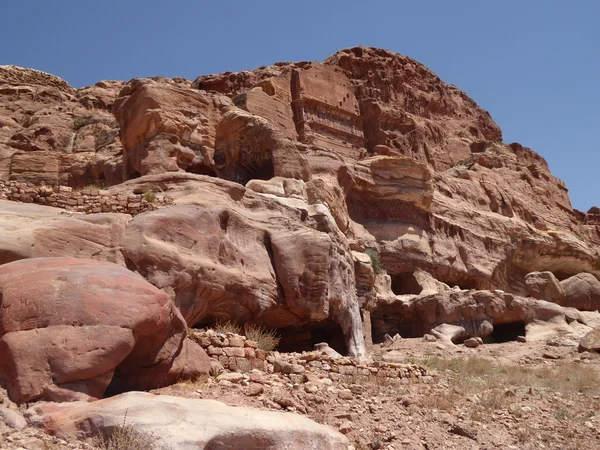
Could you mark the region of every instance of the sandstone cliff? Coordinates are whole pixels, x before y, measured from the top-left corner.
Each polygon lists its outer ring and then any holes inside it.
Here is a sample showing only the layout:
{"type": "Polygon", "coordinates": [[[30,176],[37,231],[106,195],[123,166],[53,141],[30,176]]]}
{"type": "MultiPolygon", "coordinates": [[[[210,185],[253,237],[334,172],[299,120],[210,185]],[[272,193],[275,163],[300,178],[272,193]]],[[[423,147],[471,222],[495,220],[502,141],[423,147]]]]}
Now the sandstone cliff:
{"type": "Polygon", "coordinates": [[[564,183],[552,175],[543,157],[517,143],[503,143],[501,131],[487,112],[454,86],[448,85],[417,61],[383,50],[359,47],[340,51],[322,62],[280,63],[250,71],[201,76],[193,82],[179,78],[134,79],[128,82],[105,81],[77,90],[52,75],[11,66],[0,66],[0,181],[81,188],[94,183],[108,188],[106,196],[157,194],[173,199],[173,204],[133,216],[114,212],[94,215],[63,214],[56,208],[17,205],[0,200],[0,263],[54,255],[111,261],[136,272],[170,296],[189,326],[210,324],[222,320],[261,324],[293,337],[298,348],[310,348],[319,341],[339,342],[339,350],[357,356],[365,356],[364,332],[380,340],[388,331],[420,336],[445,323],[464,327],[463,337],[492,335],[495,325],[522,322],[530,339],[538,338],[540,323],[551,323],[551,329],[568,332],[571,323],[590,325],[586,315],[573,312],[569,307],[597,308],[592,300],[573,301],[540,297],[547,289],[527,282],[530,272],[548,271],[559,281],[584,273],[594,279],[600,277],[600,229],[595,208],[586,215],[573,209],[564,183]]]}

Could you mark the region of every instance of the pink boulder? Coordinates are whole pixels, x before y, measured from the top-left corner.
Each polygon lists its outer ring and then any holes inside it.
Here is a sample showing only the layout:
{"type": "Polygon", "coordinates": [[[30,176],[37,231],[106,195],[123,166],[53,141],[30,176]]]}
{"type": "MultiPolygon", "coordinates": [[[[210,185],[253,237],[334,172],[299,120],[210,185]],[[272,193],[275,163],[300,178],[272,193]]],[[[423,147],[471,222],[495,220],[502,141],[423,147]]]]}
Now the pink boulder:
{"type": "Polygon", "coordinates": [[[91,400],[102,398],[107,389],[114,392],[130,389],[149,389],[169,384],[180,378],[193,377],[208,372],[210,365],[208,357],[200,347],[186,339],[186,324],[170,297],[146,281],[140,276],[112,263],[63,257],[65,258],[37,258],[17,261],[0,266],[0,378],[5,378],[10,398],[17,403],[42,399],[60,401],[80,399],[91,400]]]}

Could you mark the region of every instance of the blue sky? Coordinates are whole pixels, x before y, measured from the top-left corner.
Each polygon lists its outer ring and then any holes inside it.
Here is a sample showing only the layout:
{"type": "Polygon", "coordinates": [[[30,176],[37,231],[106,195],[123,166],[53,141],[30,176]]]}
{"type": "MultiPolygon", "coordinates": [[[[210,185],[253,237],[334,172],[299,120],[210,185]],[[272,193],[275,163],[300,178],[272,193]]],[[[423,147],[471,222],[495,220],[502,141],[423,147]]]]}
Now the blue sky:
{"type": "Polygon", "coordinates": [[[3,1],[0,18],[0,64],[12,64],[40,69],[60,76],[76,87],[92,84],[101,79],[127,79],[144,76],[181,76],[192,79],[201,74],[248,69],[278,61],[321,60],[342,48],[358,45],[381,47],[409,56],[423,63],[447,82],[457,85],[489,111],[503,130],[505,142],[518,142],[532,148],[546,158],[553,173],[567,183],[574,207],[584,210],[600,203],[600,145],[600,0],[504,0],[495,2],[480,0],[396,0],[384,1],[326,0],[270,1],[114,0],[92,1],[57,0],[3,1]]]}

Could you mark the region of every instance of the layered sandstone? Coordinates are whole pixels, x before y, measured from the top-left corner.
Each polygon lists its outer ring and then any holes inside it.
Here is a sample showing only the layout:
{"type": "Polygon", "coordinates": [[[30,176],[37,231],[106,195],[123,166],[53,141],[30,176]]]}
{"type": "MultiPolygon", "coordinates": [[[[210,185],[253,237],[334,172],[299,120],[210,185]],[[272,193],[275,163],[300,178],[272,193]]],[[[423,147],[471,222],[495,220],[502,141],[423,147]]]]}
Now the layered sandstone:
{"type": "Polygon", "coordinates": [[[337,349],[362,357],[365,353],[363,329],[371,338],[370,317],[376,340],[393,330],[418,336],[439,326],[464,327],[463,336],[487,337],[512,324],[533,340],[555,333],[576,333],[592,325],[591,316],[574,313],[570,308],[597,309],[596,283],[600,273],[600,231],[597,207],[586,214],[573,210],[565,184],[552,175],[544,158],[518,143],[503,143],[501,131],[489,114],[456,87],[445,83],[417,61],[385,50],[357,47],[337,52],[323,62],[282,63],[243,72],[200,76],[193,83],[182,79],[134,79],[127,83],[103,82],[76,91],[57,78],[26,69],[2,67],[0,77],[0,179],[80,187],[100,179],[115,184],[106,195],[128,203],[118,213],[69,217],[54,209],[0,205],[8,213],[0,222],[0,263],[40,256],[64,255],[112,261],[137,272],[172,298],[188,325],[209,325],[218,320],[256,323],[282,331],[282,345],[309,348],[324,337],[337,349]],[[159,209],[142,213],[128,204],[145,191],[174,202],[159,209]],[[52,242],[54,232],[60,237],[59,245],[52,242]]]}

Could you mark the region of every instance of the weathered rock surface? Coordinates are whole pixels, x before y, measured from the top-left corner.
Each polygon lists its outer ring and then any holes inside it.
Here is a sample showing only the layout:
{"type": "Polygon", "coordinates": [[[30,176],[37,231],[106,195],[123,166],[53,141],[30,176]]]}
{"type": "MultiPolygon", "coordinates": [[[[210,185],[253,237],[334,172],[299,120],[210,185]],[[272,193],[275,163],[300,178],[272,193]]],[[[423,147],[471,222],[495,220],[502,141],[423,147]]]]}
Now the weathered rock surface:
{"type": "Polygon", "coordinates": [[[531,297],[556,303],[563,304],[565,297],[565,293],[561,284],[556,278],[552,272],[545,271],[547,272],[531,272],[525,276],[525,282],[528,292],[531,297]]]}
{"type": "MultiPolygon", "coordinates": [[[[325,205],[308,205],[301,180],[273,179],[270,188],[261,185],[256,192],[234,183],[196,175],[180,174],[174,177],[183,183],[168,193],[175,198],[175,206],[136,216],[127,226],[120,246],[128,267],[134,268],[155,285],[170,293],[189,325],[219,320],[232,320],[240,322],[258,322],[270,328],[281,328],[330,318],[338,322],[346,338],[347,349],[350,354],[360,356],[364,354],[364,344],[354,282],[354,265],[347,243],[325,205]]],[[[156,176],[159,185],[166,182],[166,176],[156,176]]]]}
{"type": "Polygon", "coordinates": [[[600,232],[597,207],[586,214],[573,210],[565,184],[552,175],[544,158],[517,143],[503,144],[501,131],[489,114],[456,87],[447,84],[418,62],[385,50],[359,47],[341,50],[323,62],[281,63],[244,72],[202,76],[192,82],[178,78],[134,79],[127,83],[103,82],[76,91],[56,77],[26,69],[3,67],[0,71],[0,177],[75,186],[97,180],[126,181],[110,190],[115,196],[159,192],[175,199],[175,206],[135,216],[105,214],[91,218],[22,217],[22,212],[0,222],[8,237],[0,240],[0,262],[38,256],[67,255],[113,261],[136,271],[172,297],[188,324],[209,323],[217,319],[253,322],[300,333],[314,344],[311,327],[340,327],[350,354],[364,355],[360,308],[366,323],[371,315],[376,334],[419,334],[443,324],[465,327],[466,336],[489,335],[497,324],[525,322],[529,339],[569,330],[564,311],[569,307],[597,310],[594,287],[600,274],[600,232]],[[473,312],[489,303],[502,305],[503,314],[473,312]],[[589,278],[586,286],[567,280],[584,272],[589,278]],[[377,271],[364,255],[368,248],[377,259],[377,271]],[[52,244],[50,235],[61,232],[62,244],[52,244]],[[432,305],[444,305],[439,316],[431,316],[432,305]]]}
{"type": "Polygon", "coordinates": [[[223,403],[212,400],[189,399],[162,395],[158,396],[140,392],[131,392],[92,403],[80,403],[63,404],[41,403],[29,410],[33,422],[64,438],[79,436],[110,435],[124,420],[137,430],[154,434],[161,443],[174,450],[201,449],[207,450],[224,448],[244,450],[252,448],[271,449],[291,449],[348,450],[349,440],[337,431],[297,414],[266,411],[250,408],[228,406],[223,403]]]}
{"type": "Polygon", "coordinates": [[[541,300],[519,297],[500,291],[470,290],[468,291],[444,291],[434,294],[420,296],[416,295],[404,295],[380,305],[371,315],[374,335],[379,342],[385,333],[392,335],[396,333],[408,337],[415,337],[430,333],[440,339],[457,343],[471,337],[488,337],[492,340],[515,340],[519,334],[526,335],[529,341],[544,340],[557,335],[576,334],[572,325],[588,323],[588,319],[578,313],[556,304],[541,300]]]}
{"type": "Polygon", "coordinates": [[[112,391],[135,388],[144,389],[166,385],[179,378],[192,377],[208,372],[210,364],[207,356],[200,347],[186,339],[186,324],[170,298],[140,277],[115,264],[74,258],[35,258],[0,265],[0,376],[6,381],[9,395],[14,402],[27,402],[40,399],[63,400],[101,398],[110,384],[112,391]]]}
{"type": "Polygon", "coordinates": [[[221,110],[230,103],[227,98],[201,93],[192,89],[181,79],[167,80],[136,79],[123,87],[113,106],[113,111],[120,127],[120,139],[124,148],[123,162],[126,179],[148,174],[185,170],[196,173],[215,174],[213,158],[216,132],[216,126],[222,113],[221,110]]]}
{"type": "Polygon", "coordinates": [[[564,304],[566,306],[575,308],[584,311],[595,311],[600,310],[600,282],[594,275],[587,273],[582,273],[564,280],[560,283],[565,293],[564,304]]]}
{"type": "Polygon", "coordinates": [[[585,335],[579,342],[579,351],[583,351],[596,352],[600,353],[600,327],[597,327],[585,335]]]}
{"type": "Polygon", "coordinates": [[[110,81],[100,82],[93,86],[75,90],[59,78],[39,71],[12,66],[0,66],[0,179],[51,184],[61,184],[80,187],[95,182],[117,183],[123,181],[119,159],[122,149],[118,137],[118,128],[110,109],[123,82],[110,81]]]}

